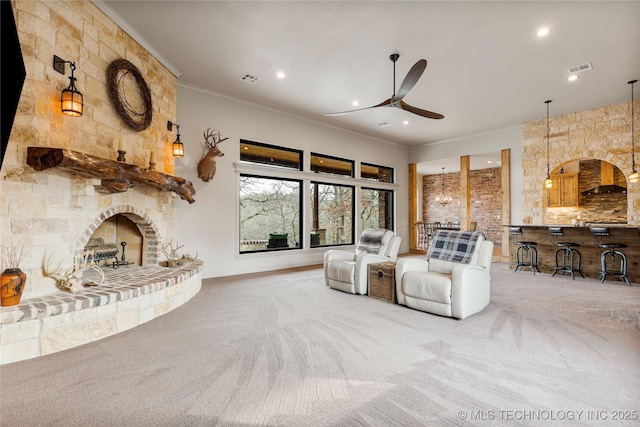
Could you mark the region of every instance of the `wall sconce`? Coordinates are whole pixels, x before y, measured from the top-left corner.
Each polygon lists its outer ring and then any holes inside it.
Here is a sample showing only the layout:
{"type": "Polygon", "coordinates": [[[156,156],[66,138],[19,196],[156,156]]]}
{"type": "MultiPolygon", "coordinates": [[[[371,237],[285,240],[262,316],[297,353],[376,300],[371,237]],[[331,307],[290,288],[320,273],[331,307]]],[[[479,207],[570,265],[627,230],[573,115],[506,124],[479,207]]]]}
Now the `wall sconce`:
{"type": "Polygon", "coordinates": [[[635,167],[634,143],[635,139],[635,128],[634,124],[635,120],[634,109],[634,85],[638,80],[632,80],[627,83],[631,85],[631,126],[632,158],[632,171],[628,178],[630,183],[635,183],[640,181],[640,176],[635,167]]]}
{"type": "Polygon", "coordinates": [[[183,157],[184,155],[184,146],[180,139],[180,134],[179,129],[180,125],[173,123],[169,120],[167,123],[167,128],[170,132],[172,130],[174,125],[176,126],[177,130],[177,137],[175,141],[173,142],[172,147],[172,151],[173,157],[183,157]]]}
{"type": "Polygon", "coordinates": [[[550,154],[549,156],[550,148],[550,138],[549,115],[549,105],[552,101],[550,100],[545,101],[547,108],[547,176],[544,183],[545,188],[551,189],[553,185],[553,182],[550,176],[550,154]]]}
{"type": "Polygon", "coordinates": [[[76,62],[66,61],[54,55],[53,60],[53,68],[61,74],[65,74],[65,64],[69,62],[71,71],[70,83],[68,87],[62,90],[61,95],[61,109],[63,114],[75,117],[80,117],[83,113],[83,94],[75,87],[76,78],[74,77],[75,63],[76,62]]]}

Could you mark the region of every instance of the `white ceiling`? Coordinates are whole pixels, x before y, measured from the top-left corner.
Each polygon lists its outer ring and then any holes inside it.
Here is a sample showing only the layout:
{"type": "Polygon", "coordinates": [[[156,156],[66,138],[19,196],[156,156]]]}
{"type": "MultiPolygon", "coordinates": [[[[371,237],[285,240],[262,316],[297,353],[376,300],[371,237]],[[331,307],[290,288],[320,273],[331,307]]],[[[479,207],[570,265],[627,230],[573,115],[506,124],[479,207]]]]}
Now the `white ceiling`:
{"type": "MultiPolygon", "coordinates": [[[[139,1],[94,1],[177,74],[180,83],[203,88],[232,99],[260,105],[407,146],[433,143],[511,127],[547,116],[545,100],[552,99],[551,116],[629,101],[630,88],[626,81],[640,77],[640,1],[510,1],[448,1],[148,1],[139,1]],[[327,113],[373,106],[394,94],[392,52],[401,54],[396,64],[396,90],[413,64],[424,57],[428,63],[426,71],[404,100],[413,106],[445,115],[443,120],[426,119],[395,108],[377,108],[329,118],[327,113]],[[590,62],[594,69],[580,73],[580,80],[567,82],[568,68],[590,62]],[[553,31],[545,38],[536,38],[534,32],[545,25],[553,31]],[[239,78],[247,73],[260,78],[255,84],[239,78]],[[287,74],[283,80],[275,76],[279,70],[287,74]],[[357,98],[360,107],[350,105],[357,98]]],[[[459,159],[451,159],[449,165],[440,161],[429,170],[459,170],[459,159]]],[[[473,158],[472,169],[486,164],[487,158],[473,158]]],[[[499,152],[486,154],[499,164],[499,152]]]]}

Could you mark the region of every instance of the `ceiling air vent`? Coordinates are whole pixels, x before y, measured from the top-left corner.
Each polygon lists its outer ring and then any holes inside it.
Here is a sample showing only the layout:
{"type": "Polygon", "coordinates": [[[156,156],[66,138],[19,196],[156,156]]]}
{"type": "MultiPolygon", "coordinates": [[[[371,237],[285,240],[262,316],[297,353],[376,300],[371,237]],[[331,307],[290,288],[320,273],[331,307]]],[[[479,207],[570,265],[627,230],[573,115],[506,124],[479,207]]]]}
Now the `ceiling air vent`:
{"type": "Polygon", "coordinates": [[[244,73],[240,78],[240,79],[249,83],[256,83],[259,79],[259,77],[252,75],[248,73],[244,73]]]}
{"type": "Polygon", "coordinates": [[[587,63],[572,67],[568,69],[569,73],[573,73],[585,71],[593,69],[592,64],[589,62],[587,63]]]}

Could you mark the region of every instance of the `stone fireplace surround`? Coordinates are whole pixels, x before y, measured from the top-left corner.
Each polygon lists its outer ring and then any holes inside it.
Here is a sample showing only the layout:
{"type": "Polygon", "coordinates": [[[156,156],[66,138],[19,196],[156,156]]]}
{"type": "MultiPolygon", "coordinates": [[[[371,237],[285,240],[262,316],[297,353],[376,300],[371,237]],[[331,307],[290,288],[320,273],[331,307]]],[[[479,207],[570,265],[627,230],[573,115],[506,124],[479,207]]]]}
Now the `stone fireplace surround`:
{"type": "MultiPolygon", "coordinates": [[[[153,319],[180,306],[197,294],[201,286],[201,274],[203,263],[197,260],[175,268],[159,267],[161,248],[160,231],[144,210],[126,204],[113,206],[103,211],[89,224],[73,246],[77,263],[82,260],[84,247],[99,226],[108,219],[119,214],[134,222],[143,236],[142,265],[122,267],[118,269],[105,268],[105,283],[96,287],[88,287],[79,293],[60,291],[53,287],[44,294],[24,295],[18,306],[0,307],[0,364],[10,363],[56,352],[97,340],[126,330],[153,319]]],[[[87,273],[86,279],[96,280],[98,276],[87,273]]]]}
{"type": "Polygon", "coordinates": [[[0,174],[0,236],[23,244],[28,253],[19,267],[28,275],[21,305],[0,308],[0,365],[51,353],[115,334],[168,312],[193,297],[200,288],[202,264],[198,261],[175,269],[158,266],[162,246],[174,240],[174,207],[176,193],[156,186],[136,185],[122,192],[105,192],[100,179],[55,168],[39,171],[28,164],[29,148],[34,146],[82,153],[102,159],[117,159],[120,140],[126,146],[128,165],[144,174],[151,152],[158,154],[157,173],[173,175],[175,164],[167,143],[174,135],[166,126],[167,121],[175,121],[177,76],[130,36],[92,2],[55,2],[12,0],[12,4],[25,67],[27,71],[0,174]],[[147,243],[142,249],[142,267],[117,269],[115,277],[110,274],[102,287],[86,289],[78,294],[59,291],[53,279],[43,274],[43,260],[53,253],[52,264],[64,260],[64,266],[81,258],[83,249],[96,227],[105,219],[116,214],[124,215],[136,224],[147,243]],[[153,121],[147,129],[135,132],[122,122],[107,99],[106,65],[119,58],[125,58],[137,66],[145,77],[153,99],[153,121]],[[60,90],[66,79],[51,68],[51,57],[61,55],[75,58],[83,64],[77,83],[85,90],[85,113],[82,118],[67,118],[59,113],[60,90]]]}

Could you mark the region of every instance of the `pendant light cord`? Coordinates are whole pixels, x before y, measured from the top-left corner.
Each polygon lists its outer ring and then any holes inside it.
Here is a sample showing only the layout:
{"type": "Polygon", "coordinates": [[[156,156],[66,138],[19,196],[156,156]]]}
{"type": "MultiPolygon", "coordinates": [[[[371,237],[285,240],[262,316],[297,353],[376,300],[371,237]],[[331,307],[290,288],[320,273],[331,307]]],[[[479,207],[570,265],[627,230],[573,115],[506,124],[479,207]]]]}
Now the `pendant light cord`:
{"type": "Polygon", "coordinates": [[[635,137],[635,133],[634,124],[635,120],[634,109],[634,85],[638,80],[633,80],[628,82],[631,86],[631,128],[632,150],[632,171],[635,171],[635,153],[634,155],[635,149],[634,145],[635,137]]]}
{"type": "Polygon", "coordinates": [[[550,140],[549,135],[550,135],[549,114],[549,105],[552,101],[550,100],[544,101],[547,105],[547,177],[550,177],[550,140]]]}

